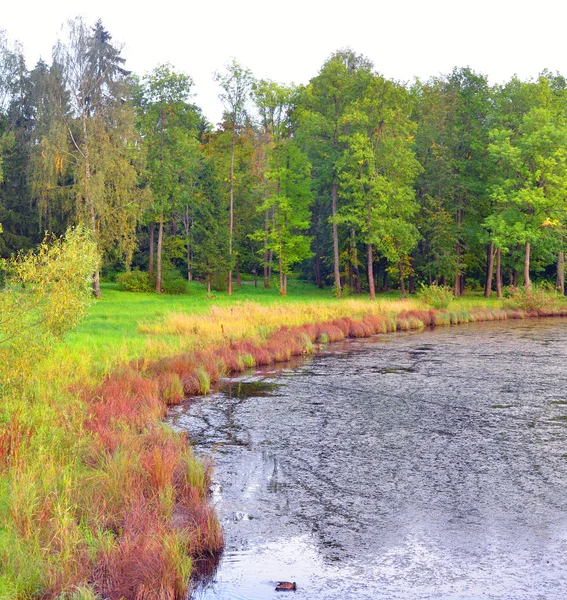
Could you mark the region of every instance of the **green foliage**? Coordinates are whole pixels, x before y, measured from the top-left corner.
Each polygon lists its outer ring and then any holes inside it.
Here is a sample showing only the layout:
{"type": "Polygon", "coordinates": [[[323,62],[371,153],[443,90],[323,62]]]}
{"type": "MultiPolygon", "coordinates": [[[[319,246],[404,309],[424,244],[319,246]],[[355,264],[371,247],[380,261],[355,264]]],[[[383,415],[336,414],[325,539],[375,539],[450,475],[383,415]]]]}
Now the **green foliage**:
{"type": "Polygon", "coordinates": [[[144,292],[144,293],[153,291],[153,286],[148,273],[135,269],[131,271],[122,274],[117,278],[118,285],[120,290],[132,292],[144,292]]]}
{"type": "Polygon", "coordinates": [[[420,291],[418,292],[418,296],[422,301],[436,309],[442,309],[447,308],[454,297],[452,289],[445,286],[431,285],[427,286],[422,283],[420,291]]]}
{"type": "Polygon", "coordinates": [[[527,311],[537,311],[548,312],[552,311],[557,307],[560,297],[554,289],[550,290],[548,286],[541,286],[533,285],[527,288],[517,288],[511,287],[506,290],[506,295],[505,306],[512,308],[516,308],[527,311]]]}
{"type": "Polygon", "coordinates": [[[162,277],[162,291],[167,294],[176,295],[184,294],[188,293],[188,283],[186,279],[182,277],[180,273],[175,269],[171,268],[164,271],[162,277]]]}
{"type": "Polygon", "coordinates": [[[349,125],[349,132],[340,138],[347,144],[339,164],[342,196],[347,200],[339,210],[338,221],[353,226],[366,244],[372,244],[394,265],[400,262],[413,250],[419,238],[419,233],[414,224],[414,216],[418,210],[413,185],[421,169],[413,151],[412,142],[415,126],[408,118],[409,107],[407,90],[374,74],[363,96],[350,106],[344,118],[349,125]]]}
{"type": "MultiPolygon", "coordinates": [[[[155,291],[155,280],[152,280],[147,272],[135,269],[131,271],[121,274],[118,278],[118,288],[123,291],[139,293],[146,293],[155,291]]],[[[163,293],[175,295],[188,293],[188,283],[175,268],[169,267],[164,270],[162,277],[162,289],[163,293]]]]}
{"type": "Polygon", "coordinates": [[[46,127],[40,126],[36,134],[38,138],[33,148],[32,188],[46,219],[61,199],[66,199],[61,209],[66,211],[66,220],[71,223],[83,223],[90,228],[103,258],[109,253],[119,253],[126,263],[130,262],[135,245],[136,224],[141,212],[145,196],[138,185],[138,168],[142,158],[140,138],[135,126],[130,83],[119,50],[110,43],[111,37],[99,21],[92,29],[80,17],[66,23],[66,37],[55,46],[54,59],[59,75],[58,81],[46,80],[43,102],[51,107],[51,113],[40,114],[40,122],[45,118],[46,127]]]}
{"type": "Polygon", "coordinates": [[[62,238],[53,240],[46,238],[37,251],[18,255],[2,264],[6,274],[6,285],[0,293],[0,383],[12,384],[29,374],[31,365],[44,356],[48,349],[83,317],[90,302],[92,275],[100,261],[92,235],[81,226],[70,231],[62,238]]]}

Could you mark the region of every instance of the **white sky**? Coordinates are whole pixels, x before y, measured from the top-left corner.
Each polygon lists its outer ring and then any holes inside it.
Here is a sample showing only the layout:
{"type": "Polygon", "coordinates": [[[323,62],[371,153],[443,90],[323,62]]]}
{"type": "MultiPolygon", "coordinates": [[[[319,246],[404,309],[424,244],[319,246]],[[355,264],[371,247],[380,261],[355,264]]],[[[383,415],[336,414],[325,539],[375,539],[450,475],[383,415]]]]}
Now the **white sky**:
{"type": "Polygon", "coordinates": [[[517,74],[524,79],[535,76],[545,68],[567,74],[567,55],[565,29],[567,2],[559,0],[411,0],[354,0],[339,2],[331,0],[287,0],[277,3],[266,0],[213,0],[205,1],[151,0],[147,2],[127,0],[30,0],[26,1],[3,0],[0,12],[0,29],[5,29],[11,41],[18,40],[23,44],[29,68],[33,66],[41,55],[48,63],[62,23],[80,13],[90,25],[100,17],[116,43],[122,44],[127,68],[142,75],[160,63],[169,62],[178,70],[188,73],[194,80],[195,101],[214,124],[220,119],[222,109],[217,97],[218,89],[212,78],[213,71],[221,69],[232,56],[256,75],[284,83],[305,83],[316,74],[326,58],[337,49],[348,46],[370,58],[379,72],[389,78],[405,81],[449,72],[455,66],[468,66],[488,76],[491,82],[502,82],[517,74]]]}

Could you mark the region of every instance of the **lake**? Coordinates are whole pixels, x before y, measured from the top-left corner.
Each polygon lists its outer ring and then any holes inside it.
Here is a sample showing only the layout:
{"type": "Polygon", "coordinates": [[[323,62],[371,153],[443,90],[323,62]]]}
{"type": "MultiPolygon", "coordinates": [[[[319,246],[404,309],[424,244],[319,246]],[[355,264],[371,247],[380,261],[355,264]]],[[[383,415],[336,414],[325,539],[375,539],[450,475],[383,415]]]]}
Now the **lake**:
{"type": "Polygon", "coordinates": [[[325,352],[277,369],[255,371],[243,377],[225,380],[221,391],[172,409],[168,420],[175,428],[188,431],[198,454],[208,456],[214,463],[213,498],[225,530],[226,548],[215,570],[196,584],[191,598],[264,600],[283,597],[273,589],[279,580],[298,582],[293,599],[521,599],[564,600],[567,596],[567,320],[544,319],[473,324],[348,341],[329,346],[325,352]]]}

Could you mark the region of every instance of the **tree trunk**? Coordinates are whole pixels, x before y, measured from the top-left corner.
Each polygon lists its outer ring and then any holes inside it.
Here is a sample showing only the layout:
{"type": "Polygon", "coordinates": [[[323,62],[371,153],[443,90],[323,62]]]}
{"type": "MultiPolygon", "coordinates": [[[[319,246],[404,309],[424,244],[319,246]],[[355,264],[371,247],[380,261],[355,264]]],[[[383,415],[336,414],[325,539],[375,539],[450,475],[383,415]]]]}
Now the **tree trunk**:
{"type": "MultiPolygon", "coordinates": [[[[356,293],[359,294],[361,293],[360,268],[359,270],[358,262],[357,245],[355,240],[353,239],[352,251],[353,265],[354,277],[356,289],[356,293]]],[[[353,234],[354,237],[354,231],[353,234]]]]}
{"type": "MultiPolygon", "coordinates": [[[[84,188],[84,199],[91,222],[92,233],[95,240],[98,240],[97,229],[97,222],[95,209],[91,195],[90,188],[90,182],[91,176],[89,152],[88,136],[86,115],[83,111],[82,118],[84,141],[85,177],[84,188]]],[[[93,295],[98,298],[101,297],[100,282],[100,272],[98,266],[93,275],[93,295]]]]}
{"type": "Polygon", "coordinates": [[[206,276],[207,288],[207,294],[210,295],[211,293],[211,274],[209,273],[208,272],[206,276]]]}
{"type": "MultiPolygon", "coordinates": [[[[269,289],[268,263],[269,257],[269,252],[267,247],[268,243],[268,230],[269,216],[269,212],[267,209],[265,213],[264,228],[264,247],[263,260],[264,264],[263,273],[263,283],[264,289],[269,289]]],[[[267,190],[265,189],[264,197],[267,198],[267,190]]]]}
{"type": "Polygon", "coordinates": [[[342,294],[340,278],[339,253],[338,234],[338,228],[335,220],[337,211],[338,193],[338,183],[333,183],[332,188],[332,216],[333,220],[332,225],[333,245],[334,267],[334,278],[335,292],[337,297],[342,297],[342,294]]]}
{"type": "Polygon", "coordinates": [[[319,288],[323,288],[323,282],[321,273],[321,269],[320,258],[321,254],[319,246],[318,227],[318,216],[314,212],[312,216],[313,222],[313,236],[315,248],[313,259],[313,263],[314,275],[316,284],[319,288]]]}
{"type": "Polygon", "coordinates": [[[440,285],[444,287],[446,286],[446,277],[447,276],[443,275],[440,280],[440,285]]]}
{"type": "Polygon", "coordinates": [[[382,290],[385,292],[389,290],[389,284],[388,267],[387,260],[384,267],[383,278],[382,290]]]}
{"type": "Polygon", "coordinates": [[[190,283],[193,279],[192,274],[192,251],[190,239],[190,234],[192,222],[191,215],[189,210],[189,206],[185,206],[185,212],[184,223],[186,239],[187,241],[186,245],[187,271],[187,279],[190,283]]]}
{"type": "Polygon", "coordinates": [[[496,254],[496,284],[497,298],[500,299],[502,298],[502,282],[501,259],[501,249],[497,247],[496,254]]]}
{"type": "Polygon", "coordinates": [[[511,272],[511,284],[513,287],[517,287],[518,283],[518,272],[514,267],[511,272]]]}
{"type": "Polygon", "coordinates": [[[163,237],[163,212],[160,216],[158,233],[157,256],[157,264],[156,287],[156,292],[161,295],[162,291],[162,259],[163,237]]]}
{"type": "MultiPolygon", "coordinates": [[[[269,250],[268,263],[268,280],[271,281],[273,269],[273,260],[274,254],[272,249],[269,250]]],[[[275,207],[272,207],[271,212],[271,216],[272,224],[275,228],[275,207]]]]}
{"type": "Polygon", "coordinates": [[[235,151],[236,134],[233,131],[231,152],[230,175],[230,206],[229,229],[229,262],[228,285],[228,295],[232,295],[232,273],[233,267],[232,263],[233,245],[234,214],[234,173],[235,151]]]}
{"type": "Polygon", "coordinates": [[[322,279],[321,272],[319,257],[315,255],[313,262],[314,273],[316,285],[317,285],[319,289],[323,287],[323,283],[322,279]]]}
{"type": "Polygon", "coordinates": [[[493,277],[494,263],[494,243],[492,240],[487,247],[487,263],[486,270],[485,291],[484,296],[489,298],[491,294],[493,277]]]}
{"type": "Polygon", "coordinates": [[[100,272],[98,268],[94,271],[93,278],[93,293],[95,297],[101,297],[100,282],[100,272]]]}
{"type": "Polygon", "coordinates": [[[279,290],[280,296],[284,296],[285,294],[284,277],[282,266],[282,259],[281,252],[280,250],[279,259],[279,290]]]}
{"type": "Polygon", "coordinates": [[[360,270],[358,264],[356,264],[354,268],[355,275],[356,289],[356,294],[361,294],[361,283],[360,270]]]}
{"type": "Polygon", "coordinates": [[[564,252],[559,252],[558,256],[557,269],[557,288],[559,292],[563,295],[565,294],[565,273],[564,256],[564,252]]]}
{"type": "Polygon", "coordinates": [[[239,263],[239,259],[238,255],[235,255],[236,260],[235,261],[236,280],[238,289],[240,290],[241,288],[241,281],[239,263]]]}
{"type": "Polygon", "coordinates": [[[349,238],[349,246],[350,244],[349,253],[349,282],[350,294],[353,294],[355,289],[354,276],[354,267],[356,252],[356,248],[355,233],[353,228],[351,228],[349,238]]]}
{"type": "Polygon", "coordinates": [[[415,256],[411,256],[411,273],[409,277],[409,294],[415,294],[415,256]]]}
{"type": "Polygon", "coordinates": [[[403,272],[402,265],[401,261],[398,261],[398,269],[400,281],[400,289],[401,293],[404,298],[406,294],[405,289],[405,285],[403,276],[403,272]]]}
{"type": "Polygon", "coordinates": [[[367,268],[368,278],[370,297],[371,300],[375,300],[376,296],[375,291],[374,277],[373,268],[373,249],[371,244],[367,244],[367,268]]]}
{"type": "Polygon", "coordinates": [[[154,256],[155,252],[154,245],[154,224],[152,221],[149,226],[149,275],[151,279],[154,275],[154,256]]]}
{"type": "Polygon", "coordinates": [[[530,242],[526,242],[525,247],[524,271],[524,287],[527,289],[531,287],[530,275],[529,270],[530,272],[530,242]]]}

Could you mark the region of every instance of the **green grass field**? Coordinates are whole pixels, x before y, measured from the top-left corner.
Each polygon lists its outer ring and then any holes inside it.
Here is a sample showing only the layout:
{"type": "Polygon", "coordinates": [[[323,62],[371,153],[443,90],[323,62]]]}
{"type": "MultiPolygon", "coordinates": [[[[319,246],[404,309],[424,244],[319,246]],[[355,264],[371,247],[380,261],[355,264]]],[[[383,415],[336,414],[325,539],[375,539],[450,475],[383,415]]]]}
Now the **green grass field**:
{"type": "MultiPolygon", "coordinates": [[[[173,296],[119,291],[117,284],[107,283],[102,285],[102,298],[93,302],[87,317],[73,333],[69,334],[57,353],[69,354],[81,364],[88,359],[91,364],[97,364],[96,370],[105,369],[121,358],[125,361],[143,355],[147,350],[148,337],[140,331],[140,324],[153,324],[164,319],[171,313],[181,313],[205,316],[214,307],[225,308],[239,305],[246,301],[269,305],[289,306],[314,303],[337,307],[348,299],[371,303],[365,295],[348,297],[341,300],[334,297],[332,288],[320,289],[313,285],[292,279],[288,284],[288,295],[281,298],[276,287],[264,291],[260,284],[256,289],[251,282],[245,282],[240,290],[235,289],[232,298],[225,292],[217,292],[208,298],[205,286],[191,282],[188,294],[173,296]]],[[[497,309],[502,307],[502,302],[493,297],[488,300],[478,292],[453,301],[449,310],[469,310],[475,307],[497,309]]],[[[162,341],[174,352],[182,347],[178,337],[164,334],[162,341]]],[[[378,295],[378,300],[383,303],[400,301],[401,297],[398,290],[378,295]]],[[[414,303],[419,302],[412,296],[414,303]]]]}

